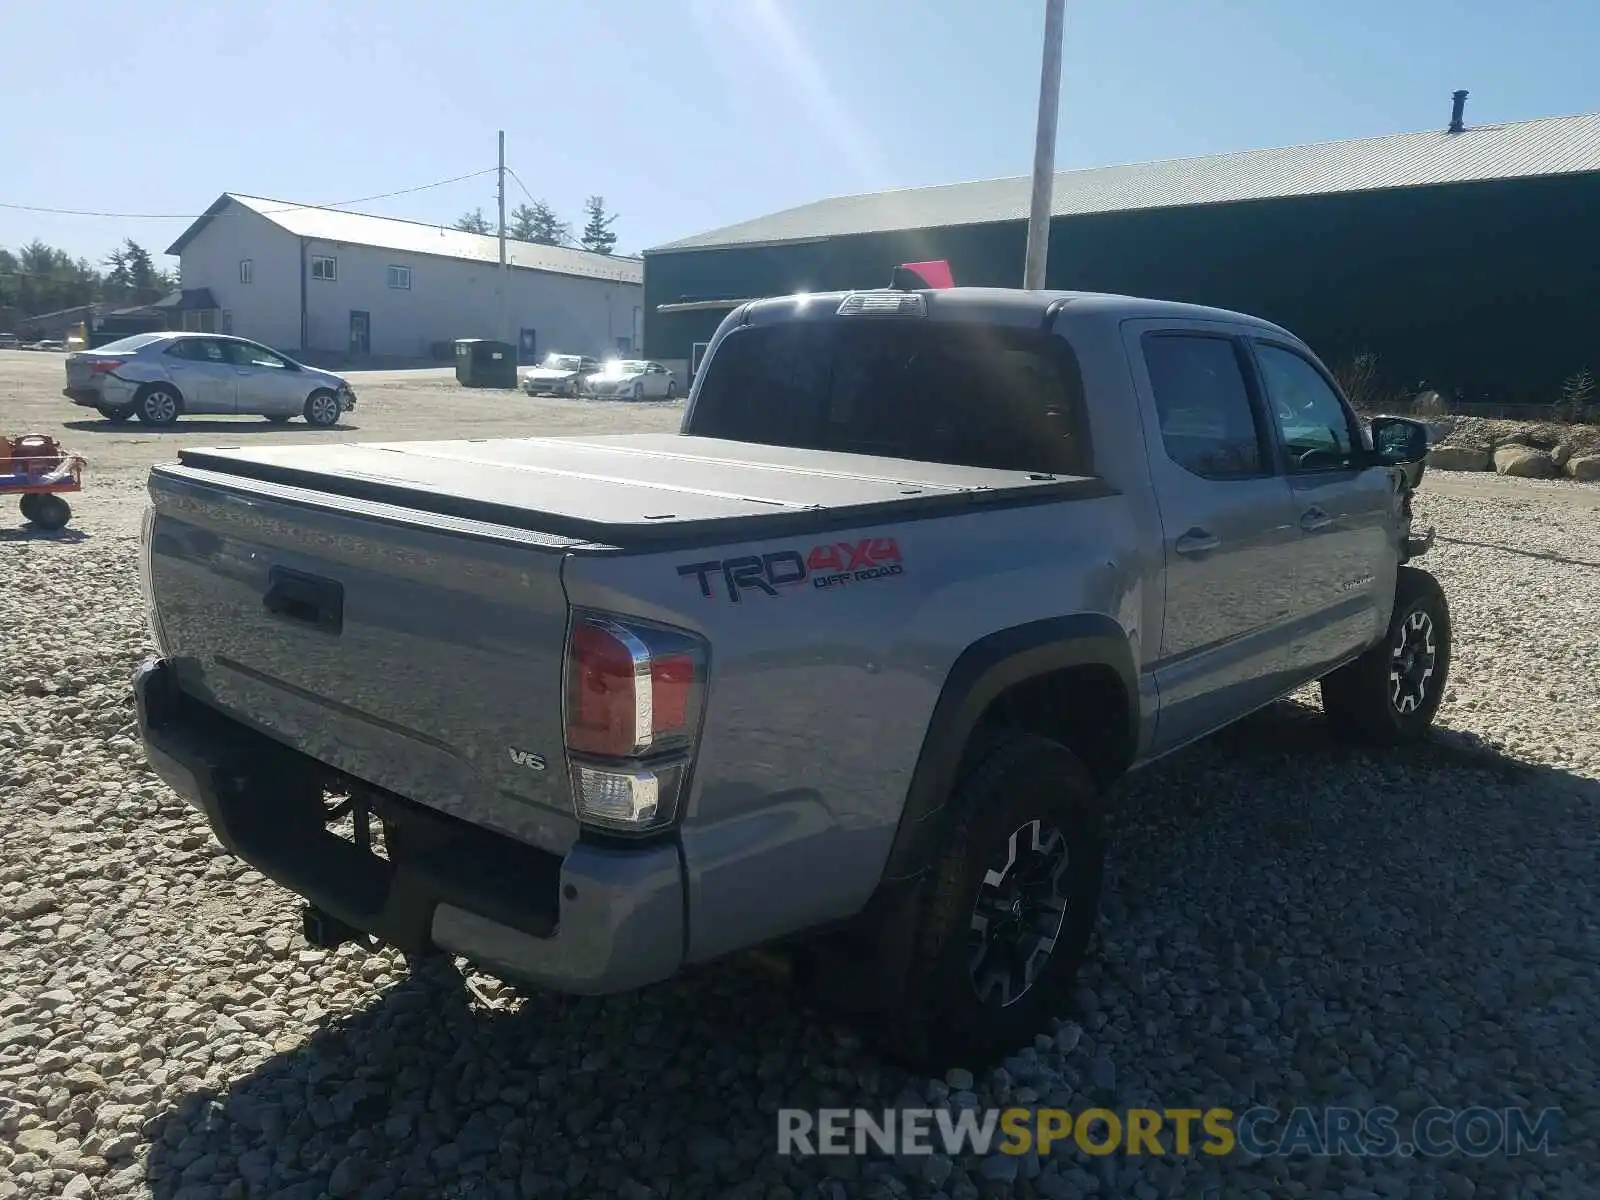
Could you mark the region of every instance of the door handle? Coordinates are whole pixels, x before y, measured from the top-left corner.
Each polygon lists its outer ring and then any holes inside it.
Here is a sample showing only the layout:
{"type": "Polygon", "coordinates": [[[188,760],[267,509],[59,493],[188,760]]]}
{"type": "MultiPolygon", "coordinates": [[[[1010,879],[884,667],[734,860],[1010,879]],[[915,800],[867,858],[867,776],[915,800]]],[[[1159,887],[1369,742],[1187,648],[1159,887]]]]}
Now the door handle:
{"type": "Polygon", "coordinates": [[[342,632],[343,585],[337,581],[275,566],[269,574],[269,586],[263,597],[263,603],[267,610],[280,617],[314,627],[335,635],[342,632]]]}
{"type": "Polygon", "coordinates": [[[1219,537],[1205,530],[1198,528],[1193,528],[1176,540],[1174,547],[1177,553],[1187,555],[1201,554],[1218,548],[1222,542],[1219,537]]]}
{"type": "Polygon", "coordinates": [[[1319,507],[1313,507],[1302,514],[1299,524],[1302,530],[1309,533],[1318,531],[1327,527],[1333,523],[1333,518],[1319,507]]]}

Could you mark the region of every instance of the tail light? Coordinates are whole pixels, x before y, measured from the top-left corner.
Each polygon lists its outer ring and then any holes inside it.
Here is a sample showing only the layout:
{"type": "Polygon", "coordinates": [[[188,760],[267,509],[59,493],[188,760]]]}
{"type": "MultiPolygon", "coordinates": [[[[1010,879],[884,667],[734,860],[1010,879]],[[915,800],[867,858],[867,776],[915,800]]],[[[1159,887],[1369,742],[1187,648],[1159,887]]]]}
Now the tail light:
{"type": "Polygon", "coordinates": [[[92,373],[99,374],[109,373],[123,365],[123,360],[91,360],[88,364],[92,373]]]}
{"type": "Polygon", "coordinates": [[[568,640],[565,674],[565,737],[579,817],[584,824],[613,832],[651,832],[673,823],[697,743],[706,687],[707,652],[704,640],[686,631],[582,610],[574,614],[568,640]]]}

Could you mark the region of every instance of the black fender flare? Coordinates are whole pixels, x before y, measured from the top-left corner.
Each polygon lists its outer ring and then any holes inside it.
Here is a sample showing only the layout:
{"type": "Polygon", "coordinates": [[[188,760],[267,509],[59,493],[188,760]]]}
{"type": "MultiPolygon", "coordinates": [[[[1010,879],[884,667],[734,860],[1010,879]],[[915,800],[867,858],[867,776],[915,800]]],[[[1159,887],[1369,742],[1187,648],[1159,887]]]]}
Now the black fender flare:
{"type": "Polygon", "coordinates": [[[1061,669],[1082,666],[1110,667],[1119,676],[1126,696],[1130,754],[1136,746],[1139,721],[1139,687],[1133,651],[1127,633],[1110,615],[1077,614],[1036,621],[998,631],[971,644],[956,660],[947,675],[927,728],[880,884],[880,890],[920,877],[929,868],[937,851],[944,813],[972,733],[994,699],[1013,686],[1061,669]]]}

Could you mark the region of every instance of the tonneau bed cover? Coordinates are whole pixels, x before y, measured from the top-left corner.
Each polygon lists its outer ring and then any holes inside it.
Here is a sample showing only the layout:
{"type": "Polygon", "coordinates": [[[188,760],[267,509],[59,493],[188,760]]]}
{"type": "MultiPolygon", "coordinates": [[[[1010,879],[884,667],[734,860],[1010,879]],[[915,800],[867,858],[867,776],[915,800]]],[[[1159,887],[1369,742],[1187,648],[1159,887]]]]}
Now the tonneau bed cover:
{"type": "Polygon", "coordinates": [[[722,542],[780,532],[792,525],[815,526],[874,520],[887,508],[899,519],[948,514],[966,507],[1040,502],[1108,494],[1101,479],[967,467],[668,434],[551,437],[190,449],[178,453],[183,468],[256,480],[614,546],[691,540],[712,530],[722,542]]]}

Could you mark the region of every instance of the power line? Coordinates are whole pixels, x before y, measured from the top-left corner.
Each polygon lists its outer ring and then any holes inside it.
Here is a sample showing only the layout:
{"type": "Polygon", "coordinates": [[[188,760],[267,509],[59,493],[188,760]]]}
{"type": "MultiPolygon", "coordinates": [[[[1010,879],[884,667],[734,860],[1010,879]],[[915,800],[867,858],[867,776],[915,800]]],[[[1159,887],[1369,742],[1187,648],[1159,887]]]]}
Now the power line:
{"type": "Polygon", "coordinates": [[[517,184],[528,200],[530,204],[537,204],[542,202],[534,198],[529,190],[514,170],[508,166],[507,172],[517,184]]]}
{"type": "MultiPolygon", "coordinates": [[[[486,169],[418,186],[323,205],[295,204],[276,209],[259,210],[258,215],[272,215],[306,209],[335,210],[354,205],[416,193],[495,173],[496,167],[486,169]]],[[[132,220],[154,220],[158,219],[195,220],[206,214],[136,213],[65,209],[0,202],[0,209],[47,215],[80,216],[132,220]]]]}

